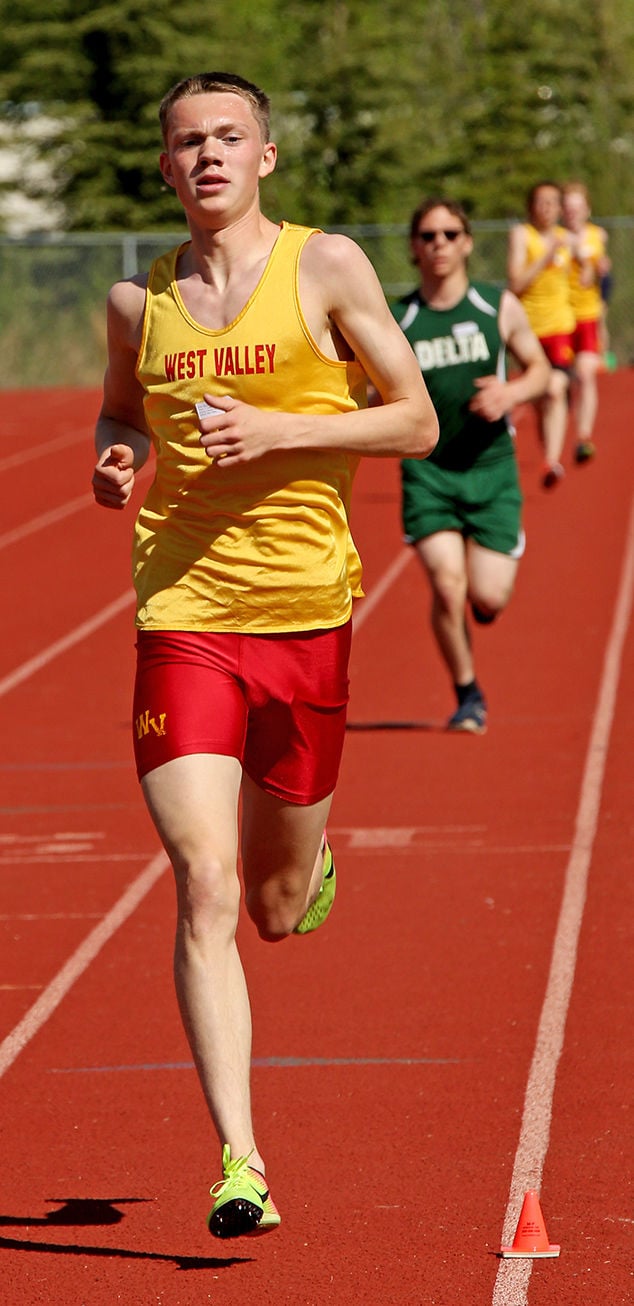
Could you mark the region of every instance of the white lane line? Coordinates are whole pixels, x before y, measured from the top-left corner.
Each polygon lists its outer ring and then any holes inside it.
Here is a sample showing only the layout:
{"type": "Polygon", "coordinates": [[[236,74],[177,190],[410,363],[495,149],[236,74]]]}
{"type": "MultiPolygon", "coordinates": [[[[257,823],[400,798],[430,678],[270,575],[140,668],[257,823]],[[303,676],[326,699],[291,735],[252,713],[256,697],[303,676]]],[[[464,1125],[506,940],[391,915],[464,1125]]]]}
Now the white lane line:
{"type": "Polygon", "coordinates": [[[37,445],[25,446],[23,441],[18,451],[0,458],[0,472],[11,470],[18,467],[22,467],[26,462],[35,460],[40,461],[48,455],[73,444],[77,444],[91,438],[92,428],[85,427],[66,432],[52,440],[37,445]]]}
{"type": "MultiPolygon", "coordinates": [[[[549,1142],[556,1073],[562,1050],[575,970],[579,937],[585,905],[588,876],[599,817],[601,796],[616,702],[624,646],[630,620],[634,579],[634,503],[631,510],[621,578],[599,686],[599,691],[585,763],[571,851],[566,872],[562,902],[554,942],[549,977],[527,1084],[521,1128],[501,1242],[507,1246],[512,1243],[525,1191],[539,1189],[549,1142]]],[[[500,1263],[493,1293],[492,1306],[526,1306],[532,1261],[507,1260],[500,1263]]],[[[545,1210],[544,1217],[548,1229],[548,1214],[545,1210]]]]}
{"type": "MultiPolygon", "coordinates": [[[[67,501],[66,503],[37,516],[0,536],[0,550],[20,542],[27,537],[61,521],[75,513],[96,506],[92,491],[67,501]]],[[[152,469],[152,463],[138,471],[135,479],[137,485],[148,478],[152,469]]]]}
{"type": "MultiPolygon", "coordinates": [[[[89,935],[49,984],[38,1000],[14,1029],[0,1045],[0,1077],[5,1073],[25,1046],[44,1024],[72,986],[108,941],[134,910],[170,863],[162,850],[131,885],[113,909],[89,935]]],[[[0,696],[4,695],[96,630],[132,603],[135,592],[129,590],[94,616],[26,662],[0,681],[0,696]]],[[[380,600],[409,560],[409,555],[405,552],[397,558],[365,601],[363,612],[357,620],[357,626],[380,600]]]]}
{"type": "MultiPolygon", "coordinates": [[[[55,658],[65,652],[83,639],[88,637],[133,602],[135,596],[133,591],[129,590],[94,616],[20,666],[0,680],[0,698],[40,670],[55,658]]],[[[396,558],[370,593],[363,601],[363,606],[354,618],[354,627],[358,630],[409,562],[410,554],[407,550],[402,552],[396,558]]]]}
{"type": "Polygon", "coordinates": [[[395,558],[378,582],[364,599],[360,600],[360,605],[356,609],[353,616],[353,631],[358,631],[377,606],[405,568],[413,555],[413,549],[404,547],[402,551],[395,558]]]}
{"type": "Polygon", "coordinates": [[[0,1077],[9,1069],[21,1052],[47,1021],[71,988],[118,930],[132,914],[162,875],[169,864],[166,854],[162,851],[157,854],[140,874],[129,886],[111,910],[87,936],[46,987],[40,996],[0,1045],[0,1077]]]}
{"type": "Polygon", "coordinates": [[[68,501],[63,505],[40,515],[0,536],[0,549],[6,548],[51,525],[63,520],[74,513],[95,505],[95,501],[92,493],[82,495],[68,501]]]}
{"type": "Polygon", "coordinates": [[[133,603],[135,596],[133,590],[129,590],[92,617],[72,630],[65,636],[43,649],[39,654],[28,660],[0,680],[0,698],[50,663],[53,660],[84,639],[90,636],[98,629],[133,603]]]}
{"type": "MultiPolygon", "coordinates": [[[[24,1048],[46,1022],[71,988],[122,924],[126,921],[170,864],[166,855],[162,850],[132,883],[112,910],[90,933],[57,974],[18,1024],[0,1045],[0,1078],[7,1071],[24,1048]]],[[[28,678],[62,653],[91,634],[132,602],[134,595],[132,591],[128,591],[90,620],[85,622],[0,681],[0,697],[28,678]]],[[[407,554],[398,558],[365,602],[375,606],[409,559],[407,554]]]]}

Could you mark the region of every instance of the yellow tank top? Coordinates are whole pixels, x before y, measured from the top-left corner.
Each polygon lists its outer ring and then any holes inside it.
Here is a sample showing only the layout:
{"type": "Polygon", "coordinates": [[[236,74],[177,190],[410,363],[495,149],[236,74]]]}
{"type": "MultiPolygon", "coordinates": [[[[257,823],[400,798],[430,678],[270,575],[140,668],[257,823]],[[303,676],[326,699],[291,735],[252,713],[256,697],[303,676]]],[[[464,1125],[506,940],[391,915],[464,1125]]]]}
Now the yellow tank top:
{"type": "Polygon", "coordinates": [[[605,251],[605,242],[603,230],[595,224],[587,223],[584,228],[581,242],[584,256],[592,262],[594,269],[594,279],[591,285],[585,286],[580,283],[580,263],[576,258],[572,258],[570,268],[570,291],[572,306],[576,321],[581,322],[599,320],[602,315],[602,303],[600,289],[600,280],[597,270],[598,263],[605,251]]]}
{"type": "MultiPolygon", "coordinates": [[[[555,261],[544,268],[520,296],[531,326],[537,337],[543,337],[570,333],[574,330],[575,320],[570,300],[569,280],[570,250],[562,248],[557,252],[555,261]]],[[[524,228],[526,239],[526,266],[542,257],[545,249],[544,236],[531,224],[526,224],[524,228]]],[[[564,228],[558,226],[554,231],[563,238],[567,235],[564,228]]]]}
{"type": "Polygon", "coordinates": [[[145,629],[276,633],[338,627],[349,619],[353,597],[361,595],[361,564],[351,537],[348,520],[350,493],[359,457],[336,451],[274,452],[235,468],[219,469],[201,449],[194,405],[205,393],[231,396],[270,412],[344,413],[366,405],[366,378],[359,363],[328,359],[310,335],[299,301],[298,278],[300,252],[313,230],[284,223],[259,283],[238,317],[222,330],[200,326],[188,313],[175,282],[180,245],[155,261],[150,270],[137,375],[145,391],[145,414],[156,452],[156,475],[135,524],[133,567],[137,598],[137,625],[145,629]]]}

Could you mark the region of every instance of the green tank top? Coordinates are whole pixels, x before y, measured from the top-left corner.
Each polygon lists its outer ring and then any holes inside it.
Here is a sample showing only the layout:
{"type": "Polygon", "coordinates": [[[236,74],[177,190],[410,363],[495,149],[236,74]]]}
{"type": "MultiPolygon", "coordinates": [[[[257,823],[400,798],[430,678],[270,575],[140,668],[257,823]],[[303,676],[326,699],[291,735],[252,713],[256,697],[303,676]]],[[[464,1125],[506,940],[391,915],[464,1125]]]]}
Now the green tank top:
{"type": "Polygon", "coordinates": [[[454,470],[468,470],[475,462],[492,461],[513,455],[512,427],[507,416],[495,422],[489,422],[469,412],[469,403],[475,392],[475,379],[487,375],[506,376],[506,350],[499,330],[498,317],[502,291],[489,284],[471,282],[463,300],[450,309],[431,309],[416,290],[392,306],[392,312],[415,352],[439,420],[439,442],[428,460],[454,470]]]}

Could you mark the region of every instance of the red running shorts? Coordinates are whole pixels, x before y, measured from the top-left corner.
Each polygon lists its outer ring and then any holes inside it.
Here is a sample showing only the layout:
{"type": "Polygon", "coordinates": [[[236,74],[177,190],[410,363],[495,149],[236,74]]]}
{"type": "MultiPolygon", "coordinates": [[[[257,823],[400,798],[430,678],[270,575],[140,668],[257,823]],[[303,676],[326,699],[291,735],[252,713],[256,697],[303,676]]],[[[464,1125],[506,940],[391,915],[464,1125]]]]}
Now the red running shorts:
{"type": "Polygon", "coordinates": [[[599,324],[596,319],[578,322],[572,337],[572,345],[575,356],[580,353],[585,352],[597,354],[601,353],[598,330],[599,324]]]}
{"type": "Polygon", "coordinates": [[[285,801],[308,806],[330,795],[336,786],[344,739],[349,689],[348,670],[351,636],[351,621],[344,626],[326,631],[265,635],[233,633],[138,631],[133,717],[135,758],[139,777],[175,758],[190,754],[218,754],[237,758],[250,778],[261,788],[285,801]]]}
{"type": "Polygon", "coordinates": [[[540,342],[552,367],[562,370],[569,370],[573,363],[572,334],[556,334],[544,337],[539,337],[540,342]]]}

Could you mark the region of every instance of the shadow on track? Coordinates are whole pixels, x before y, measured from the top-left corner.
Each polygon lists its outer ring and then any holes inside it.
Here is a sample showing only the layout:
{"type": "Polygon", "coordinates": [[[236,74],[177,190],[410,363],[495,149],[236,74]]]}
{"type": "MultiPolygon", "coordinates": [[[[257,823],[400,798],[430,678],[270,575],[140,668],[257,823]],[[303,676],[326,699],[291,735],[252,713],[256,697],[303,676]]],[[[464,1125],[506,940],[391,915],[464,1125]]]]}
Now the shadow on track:
{"type": "MultiPolygon", "coordinates": [[[[19,1239],[0,1236],[0,1250],[51,1254],[61,1256],[78,1256],[114,1259],[140,1260],[170,1263],[180,1270],[216,1269],[229,1268],[233,1265],[247,1263],[253,1258],[247,1256],[217,1257],[185,1256],[174,1254],[136,1250],[131,1248],[101,1247],[92,1245],[53,1243],[19,1239]]],[[[99,1226],[116,1224],[125,1218],[125,1213],[116,1208],[121,1205],[145,1202],[152,1199],[136,1198],[106,1199],[72,1199],[51,1199],[62,1203],[59,1209],[49,1212],[43,1217],[0,1215],[0,1227],[58,1228],[76,1226],[99,1226]]]]}
{"type": "Polygon", "coordinates": [[[27,1253],[41,1253],[65,1256],[78,1256],[109,1259],[140,1260],[154,1262],[172,1263],[178,1270],[218,1269],[229,1268],[233,1265],[247,1263],[253,1258],[245,1257],[235,1257],[219,1258],[181,1255],[156,1252],[138,1251],[130,1248],[100,1247],[90,1245],[49,1243],[0,1237],[0,1251],[23,1251],[27,1253]]]}
{"type": "Polygon", "coordinates": [[[369,721],[365,722],[347,721],[346,730],[351,732],[372,731],[406,731],[439,732],[446,733],[446,725],[437,722],[427,721],[369,721]]]}

